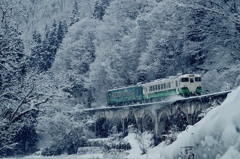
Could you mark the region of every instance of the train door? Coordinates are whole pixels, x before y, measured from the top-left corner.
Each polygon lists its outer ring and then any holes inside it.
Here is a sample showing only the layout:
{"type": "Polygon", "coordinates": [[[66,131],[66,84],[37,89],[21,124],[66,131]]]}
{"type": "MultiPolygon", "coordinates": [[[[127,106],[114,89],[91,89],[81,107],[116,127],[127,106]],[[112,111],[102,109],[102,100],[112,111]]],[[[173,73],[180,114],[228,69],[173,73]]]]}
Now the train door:
{"type": "Polygon", "coordinates": [[[189,79],[189,91],[191,92],[195,92],[196,86],[195,88],[195,83],[194,76],[191,76],[190,74],[189,79]]]}
{"type": "Polygon", "coordinates": [[[178,78],[175,82],[176,90],[176,94],[179,94],[179,87],[178,78]]]}

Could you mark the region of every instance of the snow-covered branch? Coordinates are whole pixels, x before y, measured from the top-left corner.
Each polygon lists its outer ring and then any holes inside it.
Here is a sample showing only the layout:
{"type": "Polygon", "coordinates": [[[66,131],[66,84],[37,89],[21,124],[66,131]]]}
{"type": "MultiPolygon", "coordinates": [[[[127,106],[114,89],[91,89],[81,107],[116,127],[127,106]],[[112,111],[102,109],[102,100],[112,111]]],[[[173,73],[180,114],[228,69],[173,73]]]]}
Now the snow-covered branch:
{"type": "Polygon", "coordinates": [[[46,99],[44,99],[44,100],[37,103],[31,105],[31,103],[30,105],[31,100],[27,99],[32,96],[35,86],[34,88],[34,83],[30,91],[25,95],[21,101],[17,106],[15,110],[12,114],[10,118],[8,123],[6,124],[5,129],[6,130],[8,130],[11,125],[12,124],[19,120],[25,115],[33,111],[39,112],[40,110],[39,106],[43,104],[48,102],[53,96],[46,97],[46,99]],[[30,107],[27,109],[21,112],[19,112],[20,108],[25,104],[26,104],[29,103],[30,107]]]}
{"type": "Polygon", "coordinates": [[[20,108],[24,103],[29,95],[33,92],[34,88],[34,84],[32,88],[26,95],[25,95],[23,99],[17,107],[13,114],[14,115],[12,115],[10,120],[13,121],[13,120],[18,112],[18,111],[20,108]]]}
{"type": "Polygon", "coordinates": [[[12,149],[17,145],[19,144],[17,143],[13,143],[11,144],[6,144],[2,147],[0,147],[0,151],[1,151],[5,149],[12,149]]]}

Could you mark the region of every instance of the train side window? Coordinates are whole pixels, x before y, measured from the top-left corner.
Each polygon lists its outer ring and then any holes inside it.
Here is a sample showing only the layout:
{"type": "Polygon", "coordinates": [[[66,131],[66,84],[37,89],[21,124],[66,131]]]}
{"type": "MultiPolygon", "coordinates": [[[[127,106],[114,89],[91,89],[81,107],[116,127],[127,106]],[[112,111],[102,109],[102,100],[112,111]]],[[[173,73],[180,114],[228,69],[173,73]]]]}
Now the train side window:
{"type": "Polygon", "coordinates": [[[195,77],[195,82],[200,82],[201,81],[201,77],[195,77]]]}
{"type": "Polygon", "coordinates": [[[153,91],[152,90],[152,86],[149,87],[149,92],[153,91]]]}
{"type": "Polygon", "coordinates": [[[164,83],[164,89],[166,89],[166,83],[164,83]]]}
{"type": "Polygon", "coordinates": [[[161,88],[159,83],[158,88],[159,91],[161,88]]]}
{"type": "Polygon", "coordinates": [[[152,91],[155,91],[155,87],[153,85],[152,87],[152,91]]]}
{"type": "Polygon", "coordinates": [[[189,82],[189,78],[185,77],[186,78],[181,78],[181,82],[189,82]]]}
{"type": "Polygon", "coordinates": [[[178,87],[178,81],[176,81],[176,87],[178,87]]]}
{"type": "Polygon", "coordinates": [[[171,87],[171,83],[169,81],[168,85],[170,89],[171,87]]]}
{"type": "Polygon", "coordinates": [[[161,89],[163,89],[163,84],[161,84],[161,89]]]}
{"type": "Polygon", "coordinates": [[[155,86],[155,90],[158,90],[158,88],[156,84],[155,86]]]}

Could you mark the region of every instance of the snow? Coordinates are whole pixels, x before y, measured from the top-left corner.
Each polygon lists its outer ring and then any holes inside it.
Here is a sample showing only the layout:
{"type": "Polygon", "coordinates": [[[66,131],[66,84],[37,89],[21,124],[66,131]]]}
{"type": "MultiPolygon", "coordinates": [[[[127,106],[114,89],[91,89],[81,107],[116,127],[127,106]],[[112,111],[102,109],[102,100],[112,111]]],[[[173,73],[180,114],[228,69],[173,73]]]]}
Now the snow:
{"type": "MultiPolygon", "coordinates": [[[[131,132],[123,139],[129,142],[132,148],[131,150],[126,151],[128,155],[124,158],[131,159],[131,158],[146,159],[171,159],[175,158],[182,159],[186,159],[187,154],[185,154],[185,148],[192,148],[192,152],[195,156],[195,158],[204,159],[240,159],[240,108],[239,110],[240,103],[240,87],[236,88],[238,89],[232,91],[228,96],[226,100],[220,106],[215,108],[208,112],[204,118],[193,126],[188,126],[188,129],[184,131],[178,135],[176,140],[172,144],[168,145],[164,141],[155,147],[147,149],[146,154],[142,155],[141,142],[137,137],[137,135],[135,132],[131,132]]],[[[97,158],[101,159],[104,158],[103,154],[97,154],[75,155],[64,155],[53,157],[44,157],[36,154],[22,158],[49,158],[53,159],[58,158],[66,158],[70,159],[85,158],[97,158]]]]}
{"type": "Polygon", "coordinates": [[[171,144],[167,145],[163,142],[153,148],[149,148],[146,155],[141,155],[141,151],[139,147],[139,143],[135,139],[135,134],[129,134],[127,138],[132,147],[127,158],[157,159],[171,159],[175,158],[186,159],[185,148],[191,146],[193,147],[192,152],[196,158],[211,159],[240,159],[240,153],[240,115],[239,117],[240,111],[239,107],[240,105],[240,87],[230,93],[225,101],[220,106],[213,109],[209,111],[203,119],[196,124],[192,126],[188,126],[188,129],[178,135],[177,140],[171,144]]]}
{"type": "MultiPolygon", "coordinates": [[[[167,146],[163,143],[152,149],[151,151],[155,151],[161,153],[161,159],[171,159],[178,156],[185,156],[181,152],[182,147],[193,146],[193,153],[200,158],[223,159],[231,159],[240,158],[240,154],[239,150],[240,144],[240,108],[239,110],[240,102],[240,87],[230,93],[226,100],[222,103],[220,107],[217,107],[210,111],[203,119],[193,126],[190,127],[179,135],[176,141],[171,144],[167,146]]],[[[156,154],[153,153],[152,158],[156,157],[156,154]]]]}
{"type": "Polygon", "coordinates": [[[137,137],[135,133],[129,133],[127,137],[124,139],[130,143],[132,149],[128,151],[129,153],[128,158],[141,157],[141,150],[139,146],[139,143],[136,138],[137,137]]]}

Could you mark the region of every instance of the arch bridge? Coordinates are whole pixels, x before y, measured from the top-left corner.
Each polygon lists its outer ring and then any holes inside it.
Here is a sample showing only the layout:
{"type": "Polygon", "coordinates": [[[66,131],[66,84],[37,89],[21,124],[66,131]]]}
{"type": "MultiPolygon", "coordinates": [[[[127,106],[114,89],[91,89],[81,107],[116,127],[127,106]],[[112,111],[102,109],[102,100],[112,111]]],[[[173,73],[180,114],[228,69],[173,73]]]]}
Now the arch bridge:
{"type": "Polygon", "coordinates": [[[110,132],[114,128],[118,132],[122,132],[126,134],[129,126],[131,125],[142,132],[145,131],[150,131],[154,132],[156,139],[160,142],[162,134],[167,134],[169,130],[183,131],[189,125],[193,125],[201,119],[201,115],[206,109],[211,107],[220,105],[224,100],[227,96],[230,91],[205,95],[199,96],[176,100],[170,101],[165,101],[153,103],[147,103],[143,104],[126,106],[116,107],[99,108],[93,109],[86,109],[85,112],[95,116],[97,119],[94,125],[94,129],[96,136],[101,137],[108,137],[110,132]]]}

